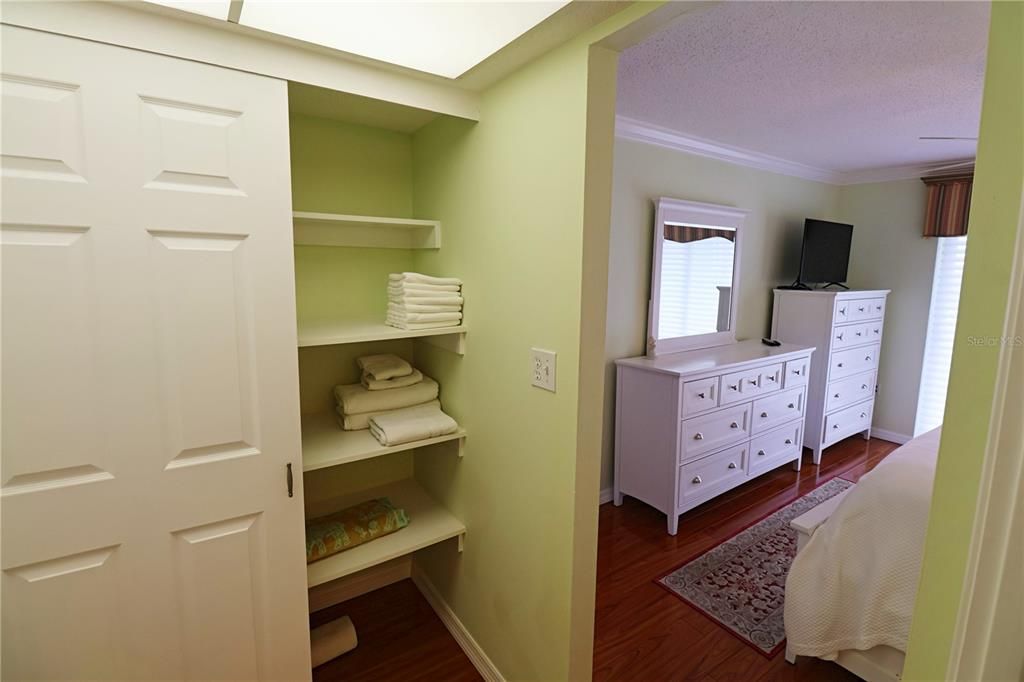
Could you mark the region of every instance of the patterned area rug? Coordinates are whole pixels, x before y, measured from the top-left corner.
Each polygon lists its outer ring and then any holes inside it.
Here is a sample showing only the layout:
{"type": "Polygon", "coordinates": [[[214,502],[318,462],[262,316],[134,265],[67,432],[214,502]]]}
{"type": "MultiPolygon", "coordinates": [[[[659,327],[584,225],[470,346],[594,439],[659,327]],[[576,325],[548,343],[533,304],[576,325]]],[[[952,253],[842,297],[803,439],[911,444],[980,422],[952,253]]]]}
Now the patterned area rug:
{"type": "Polygon", "coordinates": [[[660,585],[699,610],[764,655],[770,658],[782,650],[785,639],[783,609],[786,576],[797,549],[796,531],[790,528],[790,521],[853,485],[846,480],[835,478],[683,565],[656,581],[660,585]]]}

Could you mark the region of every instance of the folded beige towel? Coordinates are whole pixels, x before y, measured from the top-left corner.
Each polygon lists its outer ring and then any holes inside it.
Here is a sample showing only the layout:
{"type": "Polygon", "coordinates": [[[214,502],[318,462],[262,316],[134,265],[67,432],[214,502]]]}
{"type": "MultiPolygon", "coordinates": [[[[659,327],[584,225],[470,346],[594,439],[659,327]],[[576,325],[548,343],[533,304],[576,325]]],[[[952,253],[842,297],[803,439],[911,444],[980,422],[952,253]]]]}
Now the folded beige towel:
{"type": "Polygon", "coordinates": [[[389,281],[393,283],[415,283],[437,285],[462,285],[461,279],[455,278],[448,278],[431,276],[413,272],[404,272],[402,273],[395,273],[389,274],[389,281]]]}
{"type": "Polygon", "coordinates": [[[395,319],[396,321],[413,322],[429,322],[461,320],[462,316],[462,312],[437,312],[433,313],[411,312],[406,312],[396,309],[390,305],[386,317],[395,319]]]}
{"type": "Polygon", "coordinates": [[[393,301],[389,302],[389,310],[393,310],[400,313],[414,312],[427,313],[441,313],[452,312],[457,313],[462,311],[462,305],[425,305],[414,302],[419,299],[412,299],[404,303],[399,303],[393,301]]]}
{"type": "Polygon", "coordinates": [[[438,408],[431,405],[421,405],[391,412],[387,414],[375,416],[370,419],[370,432],[382,445],[389,446],[437,437],[455,432],[458,428],[457,422],[438,408]]]}
{"type": "Polygon", "coordinates": [[[410,297],[406,296],[397,296],[389,294],[388,299],[390,303],[395,303],[401,305],[412,303],[419,305],[439,305],[462,306],[464,300],[461,296],[448,294],[410,297]]]}
{"type": "MultiPolygon", "coordinates": [[[[345,415],[340,404],[336,408],[336,418],[342,429],[347,431],[364,430],[368,429],[370,419],[374,417],[391,413],[405,408],[398,408],[398,410],[385,410],[374,412],[352,415],[345,415]]],[[[425,406],[432,405],[440,408],[440,402],[436,400],[422,404],[425,406]]]]}
{"type": "Polygon", "coordinates": [[[407,322],[391,318],[387,318],[385,324],[399,329],[408,330],[420,330],[437,329],[451,327],[456,327],[462,324],[460,320],[431,322],[407,322]]]}
{"type": "Polygon", "coordinates": [[[382,391],[370,391],[361,384],[335,386],[334,390],[336,399],[346,416],[358,414],[403,408],[431,401],[438,397],[439,389],[438,384],[431,378],[424,376],[421,382],[409,386],[382,391]]]}
{"type": "Polygon", "coordinates": [[[423,376],[420,371],[414,369],[412,373],[408,375],[384,380],[378,380],[365,373],[362,375],[361,384],[370,391],[395,389],[419,383],[423,380],[423,376]]]}
{"type": "Polygon", "coordinates": [[[415,369],[407,362],[394,354],[380,354],[357,358],[356,363],[365,375],[369,375],[373,380],[384,380],[411,375],[415,369]]]}
{"type": "Polygon", "coordinates": [[[416,292],[439,293],[443,292],[450,293],[458,293],[461,289],[461,285],[436,285],[412,283],[399,283],[389,282],[388,287],[388,291],[397,293],[410,292],[416,292]]]}

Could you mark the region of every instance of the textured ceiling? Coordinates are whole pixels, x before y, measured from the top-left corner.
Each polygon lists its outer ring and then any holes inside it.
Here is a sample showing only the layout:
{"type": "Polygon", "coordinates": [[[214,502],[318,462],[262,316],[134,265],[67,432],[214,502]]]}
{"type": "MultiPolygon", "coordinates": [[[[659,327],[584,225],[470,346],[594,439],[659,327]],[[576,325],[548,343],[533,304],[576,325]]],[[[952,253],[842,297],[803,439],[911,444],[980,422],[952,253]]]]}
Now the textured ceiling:
{"type": "Polygon", "coordinates": [[[989,11],[988,2],[726,2],[686,16],[621,55],[617,113],[689,135],[827,170],[845,172],[974,157],[974,141],[920,141],[918,136],[976,136],[979,123],[989,11]]]}

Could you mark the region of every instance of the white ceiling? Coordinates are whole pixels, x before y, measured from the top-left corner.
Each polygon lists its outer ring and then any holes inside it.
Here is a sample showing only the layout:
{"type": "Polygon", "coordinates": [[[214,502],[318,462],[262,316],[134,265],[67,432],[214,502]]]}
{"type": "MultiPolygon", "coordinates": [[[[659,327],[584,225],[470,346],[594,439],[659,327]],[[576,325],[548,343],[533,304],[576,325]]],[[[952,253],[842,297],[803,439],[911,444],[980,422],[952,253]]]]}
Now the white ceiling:
{"type": "Polygon", "coordinates": [[[976,145],[974,141],[920,141],[919,136],[976,136],[979,124],[989,12],[988,2],[727,2],[684,16],[659,33],[624,52],[620,61],[617,114],[689,136],[831,172],[845,173],[973,158],[976,145]]]}

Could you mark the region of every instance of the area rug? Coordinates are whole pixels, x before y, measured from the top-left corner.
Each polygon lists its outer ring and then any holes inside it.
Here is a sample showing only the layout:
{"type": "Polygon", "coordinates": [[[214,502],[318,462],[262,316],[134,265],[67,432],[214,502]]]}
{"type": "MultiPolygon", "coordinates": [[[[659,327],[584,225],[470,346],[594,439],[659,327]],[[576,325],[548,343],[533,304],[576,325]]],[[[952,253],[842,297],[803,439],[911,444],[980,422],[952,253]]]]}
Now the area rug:
{"type": "Polygon", "coordinates": [[[659,579],[657,583],[707,616],[768,658],[774,657],[784,648],[785,636],[783,610],[786,577],[797,548],[797,533],[789,527],[790,521],[853,485],[850,481],[834,478],[659,579]]]}

